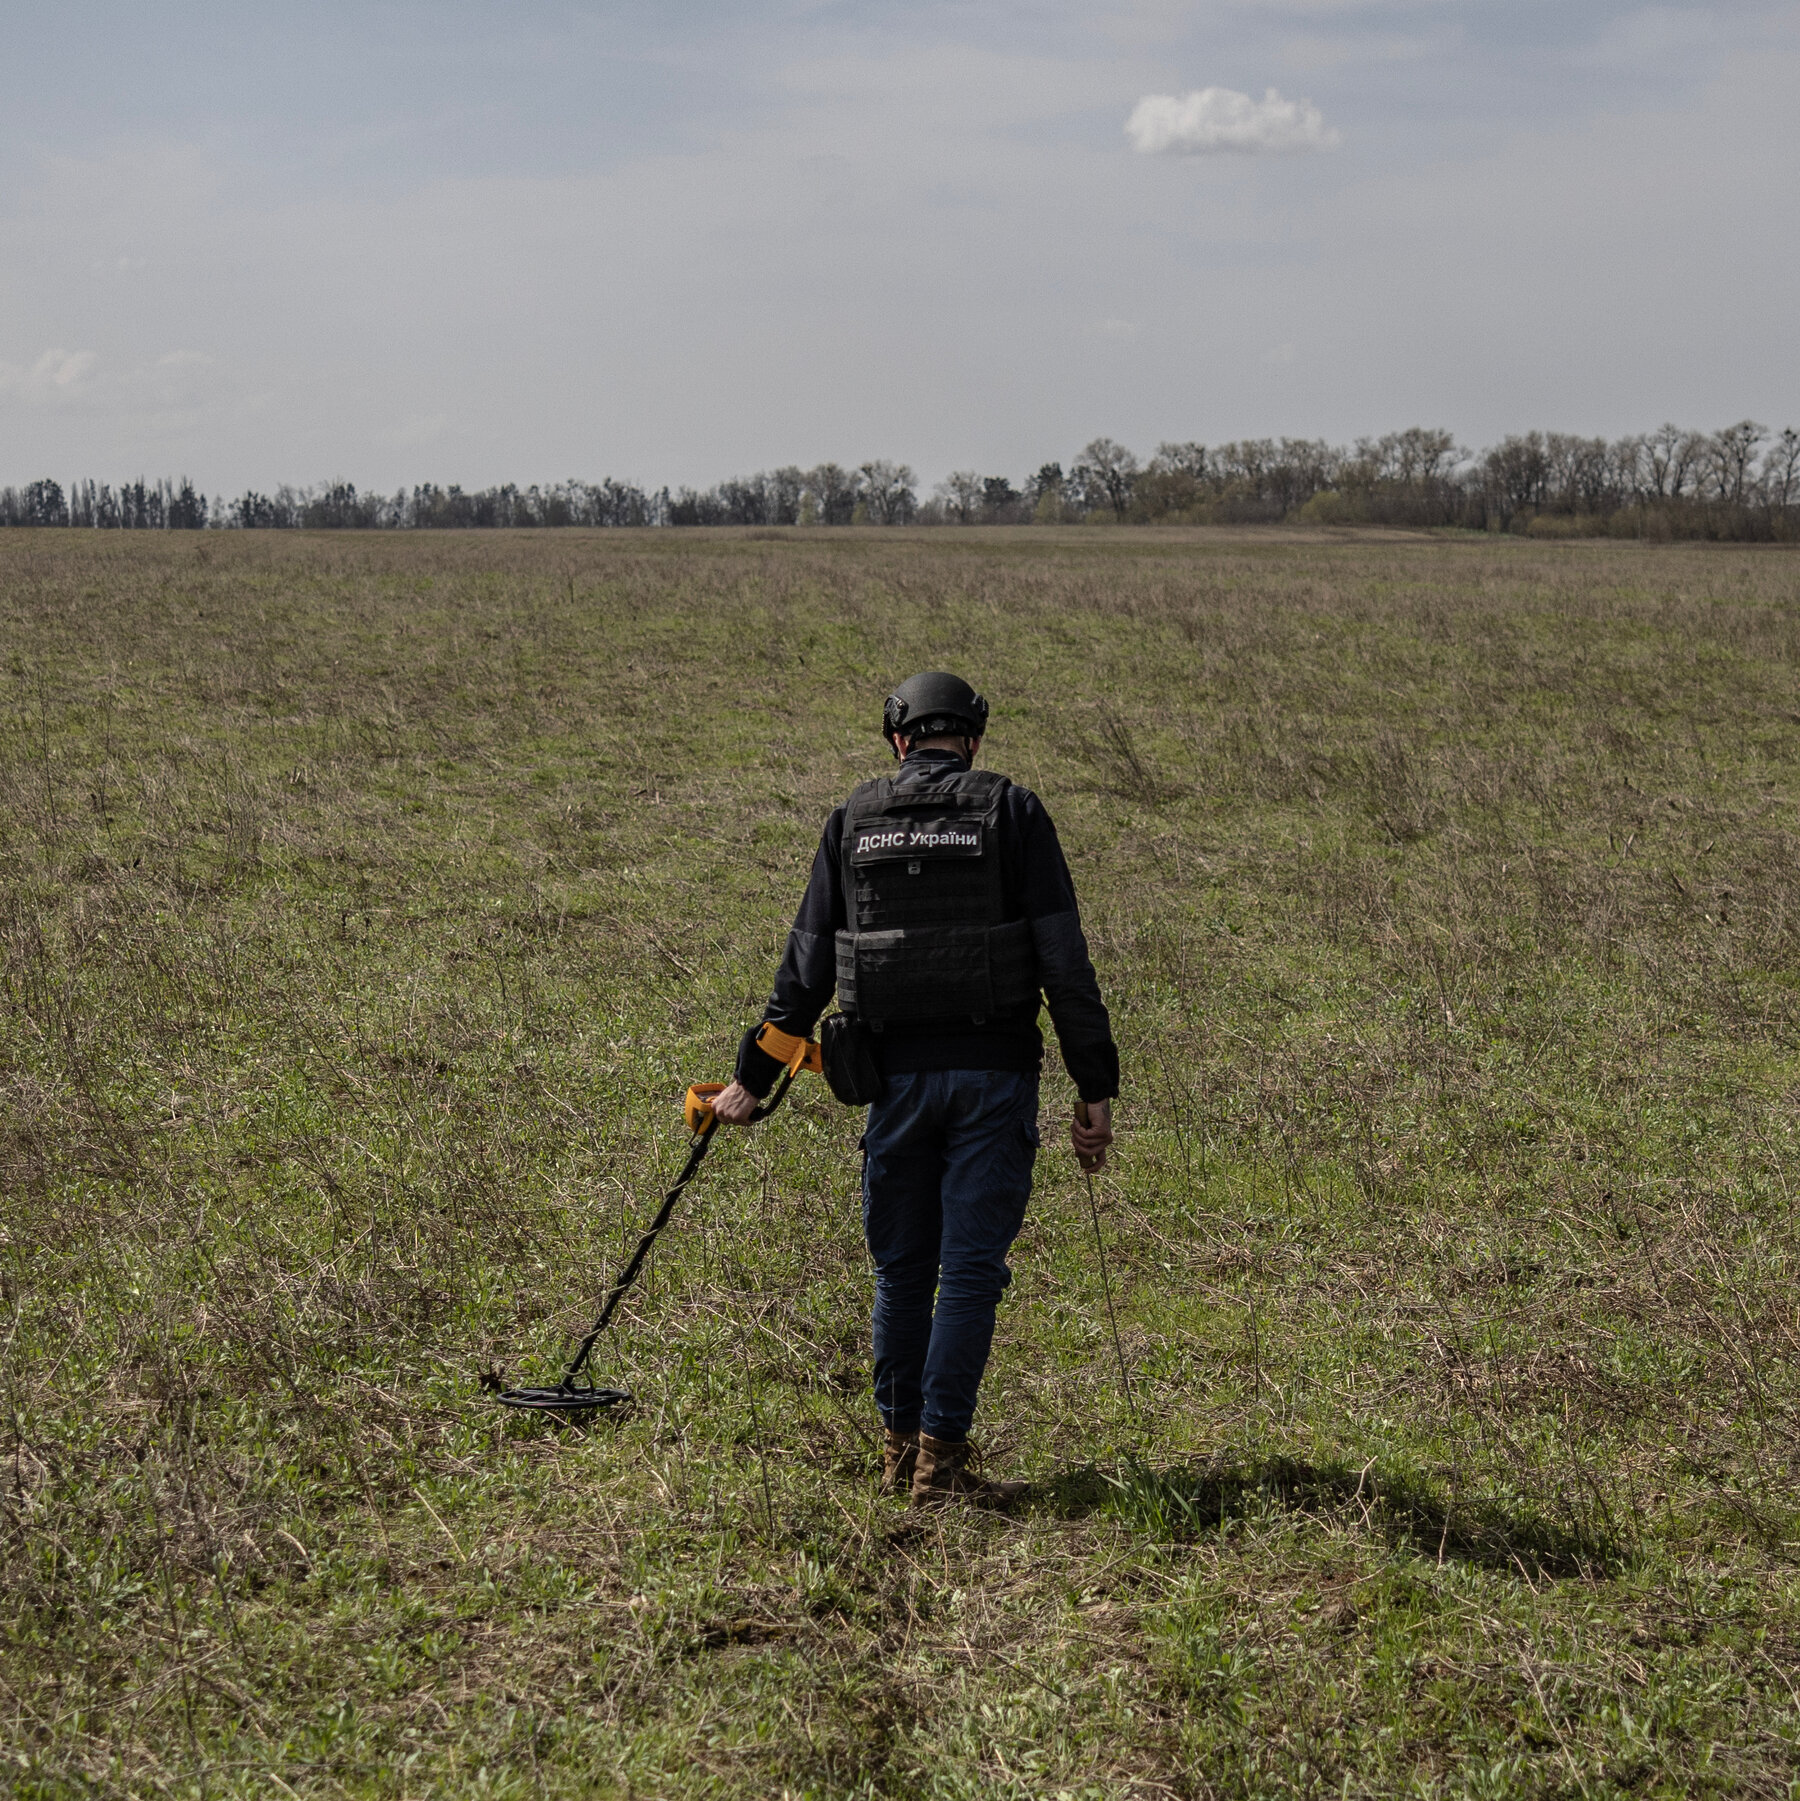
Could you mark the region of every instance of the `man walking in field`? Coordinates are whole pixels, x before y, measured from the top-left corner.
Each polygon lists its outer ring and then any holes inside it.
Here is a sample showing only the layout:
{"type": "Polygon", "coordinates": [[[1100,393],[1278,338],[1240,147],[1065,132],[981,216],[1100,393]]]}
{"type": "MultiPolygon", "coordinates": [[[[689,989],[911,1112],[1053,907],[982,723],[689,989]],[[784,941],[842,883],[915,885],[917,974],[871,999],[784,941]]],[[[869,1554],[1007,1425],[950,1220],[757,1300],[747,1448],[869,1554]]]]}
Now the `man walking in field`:
{"type": "MultiPolygon", "coordinates": [[[[1026,1485],[988,1480],[970,1468],[969,1434],[1001,1294],[1011,1279],[1006,1256],[1023,1223],[1038,1143],[1039,1006],[1046,999],[1066,1066],[1084,1104],[1070,1130],[1076,1153],[1097,1169],[1111,1140],[1110,1101],[1118,1094],[1119,1059],[1080,923],[1072,881],[1051,819],[1033,793],[974,765],[988,717],[988,703],[958,676],[933,671],[911,677],[886,700],[882,728],[902,766],[892,776],[864,783],[828,819],[764,1020],[799,1039],[808,1036],[836,989],[844,1021],[829,1025],[828,1071],[843,1094],[842,1067],[862,1070],[856,1099],[872,1101],[862,1142],[865,1238],[877,1270],[873,1333],[875,1395],[886,1429],[883,1487],[924,1506],[954,1498],[1004,1503],[1026,1485]]],[[[721,1122],[745,1123],[783,1066],[756,1043],[759,1026],[744,1036],[733,1082],[713,1102],[721,1122]]]]}

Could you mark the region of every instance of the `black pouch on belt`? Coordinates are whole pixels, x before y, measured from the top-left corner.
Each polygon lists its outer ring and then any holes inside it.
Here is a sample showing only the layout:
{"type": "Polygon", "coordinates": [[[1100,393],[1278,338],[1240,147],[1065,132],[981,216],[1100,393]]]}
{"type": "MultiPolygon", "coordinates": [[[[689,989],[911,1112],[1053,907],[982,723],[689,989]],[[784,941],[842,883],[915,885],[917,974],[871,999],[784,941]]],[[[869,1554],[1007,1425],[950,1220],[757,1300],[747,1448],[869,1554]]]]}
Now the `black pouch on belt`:
{"type": "Polygon", "coordinates": [[[819,1027],[820,1055],[824,1076],[836,1099],[849,1106],[866,1106],[882,1098],[885,1088],[871,1032],[856,1016],[839,1013],[827,1017],[819,1027]]]}

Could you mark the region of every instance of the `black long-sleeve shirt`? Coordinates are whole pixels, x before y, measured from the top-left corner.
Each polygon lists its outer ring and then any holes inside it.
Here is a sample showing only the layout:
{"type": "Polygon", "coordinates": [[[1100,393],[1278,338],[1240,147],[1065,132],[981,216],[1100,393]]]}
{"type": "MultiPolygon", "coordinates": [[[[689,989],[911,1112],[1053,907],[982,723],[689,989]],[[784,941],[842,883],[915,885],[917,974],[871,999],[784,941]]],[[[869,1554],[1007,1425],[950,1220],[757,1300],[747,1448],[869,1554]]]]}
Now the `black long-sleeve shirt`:
{"type": "MultiPolygon", "coordinates": [[[[999,842],[1005,917],[1031,922],[1041,984],[1068,1073],[1085,1101],[1109,1100],[1119,1092],[1119,1059],[1080,921],[1073,883],[1052,820],[1033,792],[1014,784],[1005,790],[1000,816],[999,842]]],[[[850,924],[842,880],[841,839],[844,807],[838,807],[825,825],[805,893],[764,1016],[785,1032],[808,1037],[835,990],[835,934],[850,924]]],[[[873,1039],[884,1074],[951,1069],[1038,1070],[1044,1047],[1034,1008],[976,1025],[890,1022],[873,1039]]],[[[753,1094],[765,1095],[781,1066],[745,1038],[736,1075],[753,1094]]],[[[967,763],[951,751],[924,749],[913,752],[894,778],[899,786],[967,763]]]]}

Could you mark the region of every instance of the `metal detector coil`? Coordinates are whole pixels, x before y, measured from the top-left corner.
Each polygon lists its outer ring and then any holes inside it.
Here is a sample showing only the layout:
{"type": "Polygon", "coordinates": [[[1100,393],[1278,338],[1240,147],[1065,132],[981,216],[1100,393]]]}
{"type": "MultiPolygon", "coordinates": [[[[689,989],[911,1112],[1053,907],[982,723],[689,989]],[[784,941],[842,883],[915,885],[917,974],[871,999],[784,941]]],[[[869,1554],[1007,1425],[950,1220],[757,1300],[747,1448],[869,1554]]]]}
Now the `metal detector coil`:
{"type": "MultiPolygon", "coordinates": [[[[635,1281],[655,1242],[673,1214],[678,1199],[699,1170],[719,1123],[711,1105],[724,1084],[706,1083],[690,1086],[684,1101],[684,1118],[692,1135],[684,1167],[626,1265],[608,1293],[601,1312],[555,1386],[500,1389],[494,1395],[501,1404],[515,1409],[570,1416],[613,1407],[632,1400],[628,1390],[576,1381],[586,1368],[595,1343],[608,1327],[620,1302],[635,1281]]],[[[787,1065],[776,1087],[751,1116],[752,1124],[773,1114],[801,1069],[820,1070],[818,1043],[792,1036],[765,1022],[758,1033],[758,1045],[787,1065]]]]}

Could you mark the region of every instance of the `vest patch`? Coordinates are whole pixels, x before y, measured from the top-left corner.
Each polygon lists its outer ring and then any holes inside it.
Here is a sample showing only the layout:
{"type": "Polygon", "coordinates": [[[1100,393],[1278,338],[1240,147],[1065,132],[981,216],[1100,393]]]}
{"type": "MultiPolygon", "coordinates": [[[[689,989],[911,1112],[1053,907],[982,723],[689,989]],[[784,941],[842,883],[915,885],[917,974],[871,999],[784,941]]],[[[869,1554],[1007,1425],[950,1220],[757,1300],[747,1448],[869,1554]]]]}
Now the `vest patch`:
{"type": "Polygon", "coordinates": [[[886,826],[857,832],[850,855],[859,862],[891,857],[914,857],[922,854],[980,857],[983,853],[983,832],[979,822],[963,823],[938,821],[914,826],[886,826]]]}

